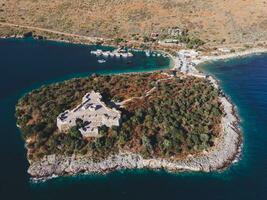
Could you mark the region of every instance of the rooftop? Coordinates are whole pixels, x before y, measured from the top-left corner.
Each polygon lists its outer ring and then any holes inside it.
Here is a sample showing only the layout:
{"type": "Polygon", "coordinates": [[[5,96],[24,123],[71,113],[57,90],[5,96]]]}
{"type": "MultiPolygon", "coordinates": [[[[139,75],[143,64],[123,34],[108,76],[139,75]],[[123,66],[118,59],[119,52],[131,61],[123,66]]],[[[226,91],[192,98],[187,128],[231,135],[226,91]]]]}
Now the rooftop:
{"type": "Polygon", "coordinates": [[[57,125],[60,131],[66,132],[72,127],[76,126],[76,120],[79,119],[83,121],[83,126],[78,129],[84,137],[99,137],[98,132],[98,128],[104,125],[108,127],[119,126],[121,112],[115,109],[107,107],[103,101],[102,102],[102,97],[100,93],[94,91],[90,91],[92,92],[86,94],[82,99],[82,103],[72,110],[67,110],[60,114],[57,118],[57,125]]]}

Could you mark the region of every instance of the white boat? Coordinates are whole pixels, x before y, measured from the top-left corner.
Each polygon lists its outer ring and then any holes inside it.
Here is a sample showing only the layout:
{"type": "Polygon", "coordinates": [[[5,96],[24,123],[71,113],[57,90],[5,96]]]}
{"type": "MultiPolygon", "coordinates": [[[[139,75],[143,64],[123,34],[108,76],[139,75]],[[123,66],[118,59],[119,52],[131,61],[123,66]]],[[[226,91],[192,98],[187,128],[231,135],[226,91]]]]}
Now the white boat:
{"type": "Polygon", "coordinates": [[[127,58],[128,57],[132,57],[133,55],[132,53],[125,51],[127,50],[121,49],[115,50],[111,52],[112,51],[103,51],[98,49],[95,51],[91,51],[91,54],[98,56],[109,57],[109,56],[112,57],[120,58],[121,57],[127,58]]]}
{"type": "Polygon", "coordinates": [[[110,51],[105,51],[107,52],[103,52],[103,56],[106,57],[110,56],[111,51],[110,53],[110,51]]]}
{"type": "Polygon", "coordinates": [[[101,56],[103,53],[103,51],[98,49],[95,51],[91,51],[91,54],[93,54],[97,56],[101,56]]]}
{"type": "Polygon", "coordinates": [[[116,49],[118,50],[114,50],[117,51],[119,53],[126,53],[128,52],[124,49],[116,49]]]}
{"type": "Polygon", "coordinates": [[[150,50],[146,50],[145,53],[148,58],[149,56],[150,58],[151,54],[150,50]]]}
{"type": "Polygon", "coordinates": [[[133,57],[133,54],[129,52],[127,53],[127,57],[133,57]]]}
{"type": "Polygon", "coordinates": [[[121,53],[116,52],[114,53],[115,57],[120,58],[121,54],[121,53]]]}
{"type": "Polygon", "coordinates": [[[127,53],[123,53],[122,56],[123,58],[127,58],[128,57],[127,53]]]}
{"type": "Polygon", "coordinates": [[[116,55],[112,52],[110,52],[109,55],[110,57],[114,57],[116,55]]]}
{"type": "Polygon", "coordinates": [[[100,63],[105,63],[107,61],[103,59],[99,59],[101,60],[98,60],[98,63],[102,64],[100,63]]]}

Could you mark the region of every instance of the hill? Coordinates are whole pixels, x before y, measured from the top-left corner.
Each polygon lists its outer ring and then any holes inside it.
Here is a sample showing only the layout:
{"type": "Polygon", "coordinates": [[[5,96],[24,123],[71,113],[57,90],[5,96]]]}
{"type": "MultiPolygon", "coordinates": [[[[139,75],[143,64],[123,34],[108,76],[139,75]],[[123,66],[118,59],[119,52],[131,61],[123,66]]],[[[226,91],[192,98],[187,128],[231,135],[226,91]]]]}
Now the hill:
{"type": "Polygon", "coordinates": [[[188,30],[190,34],[201,39],[210,45],[233,44],[248,42],[263,41],[267,40],[267,4],[266,0],[234,0],[234,4],[232,0],[55,0],[51,1],[43,0],[0,0],[0,21],[5,22],[51,29],[88,36],[106,37],[141,38],[148,36],[155,32],[157,33],[170,27],[178,27],[188,30]]]}

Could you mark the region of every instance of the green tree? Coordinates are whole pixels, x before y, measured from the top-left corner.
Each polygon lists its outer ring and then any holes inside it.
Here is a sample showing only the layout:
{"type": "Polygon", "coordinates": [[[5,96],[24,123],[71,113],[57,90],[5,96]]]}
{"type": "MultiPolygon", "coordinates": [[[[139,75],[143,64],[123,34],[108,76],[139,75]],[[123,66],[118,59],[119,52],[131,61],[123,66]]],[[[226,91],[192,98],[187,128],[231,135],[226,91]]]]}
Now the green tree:
{"type": "Polygon", "coordinates": [[[84,127],[84,123],[82,119],[78,118],[76,120],[76,125],[78,129],[84,127]]]}
{"type": "Polygon", "coordinates": [[[79,131],[77,126],[73,126],[75,127],[71,127],[68,133],[69,133],[70,136],[74,138],[81,138],[82,136],[80,132],[81,131],[79,131]]]}
{"type": "Polygon", "coordinates": [[[124,41],[124,39],[122,38],[115,38],[114,41],[117,45],[124,41]]]}

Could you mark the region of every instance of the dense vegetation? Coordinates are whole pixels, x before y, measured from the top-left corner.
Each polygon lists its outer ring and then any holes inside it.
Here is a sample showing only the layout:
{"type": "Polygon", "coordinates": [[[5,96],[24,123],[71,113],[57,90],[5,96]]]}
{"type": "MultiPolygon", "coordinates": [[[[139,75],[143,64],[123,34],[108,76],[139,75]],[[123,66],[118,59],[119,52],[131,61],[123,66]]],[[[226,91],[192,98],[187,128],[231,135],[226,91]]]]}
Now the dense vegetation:
{"type": "MultiPolygon", "coordinates": [[[[86,154],[97,158],[104,157],[113,152],[116,152],[121,149],[139,153],[146,157],[176,157],[201,151],[214,145],[214,140],[218,135],[220,131],[220,124],[222,113],[218,99],[218,91],[209,84],[207,80],[191,77],[184,77],[180,76],[169,78],[166,74],[158,73],[152,73],[150,74],[118,75],[110,76],[91,76],[86,78],[74,79],[60,83],[55,84],[42,87],[26,95],[20,99],[17,105],[16,112],[17,122],[21,129],[23,138],[27,141],[27,146],[30,159],[37,159],[46,154],[58,153],[70,155],[74,153],[81,154],[86,154]],[[109,102],[123,101],[132,97],[142,97],[140,98],[135,98],[125,104],[124,108],[120,108],[122,112],[122,123],[120,127],[114,127],[110,128],[103,126],[100,131],[102,138],[96,138],[84,139],[78,131],[78,127],[74,127],[67,133],[60,133],[56,126],[56,117],[64,110],[73,108],[80,103],[81,99],[87,92],[92,90],[99,91],[104,96],[104,101],[109,102]],[[146,91],[151,91],[147,96],[146,91]]],[[[76,124],[81,127],[81,122],[76,124]]]]}

